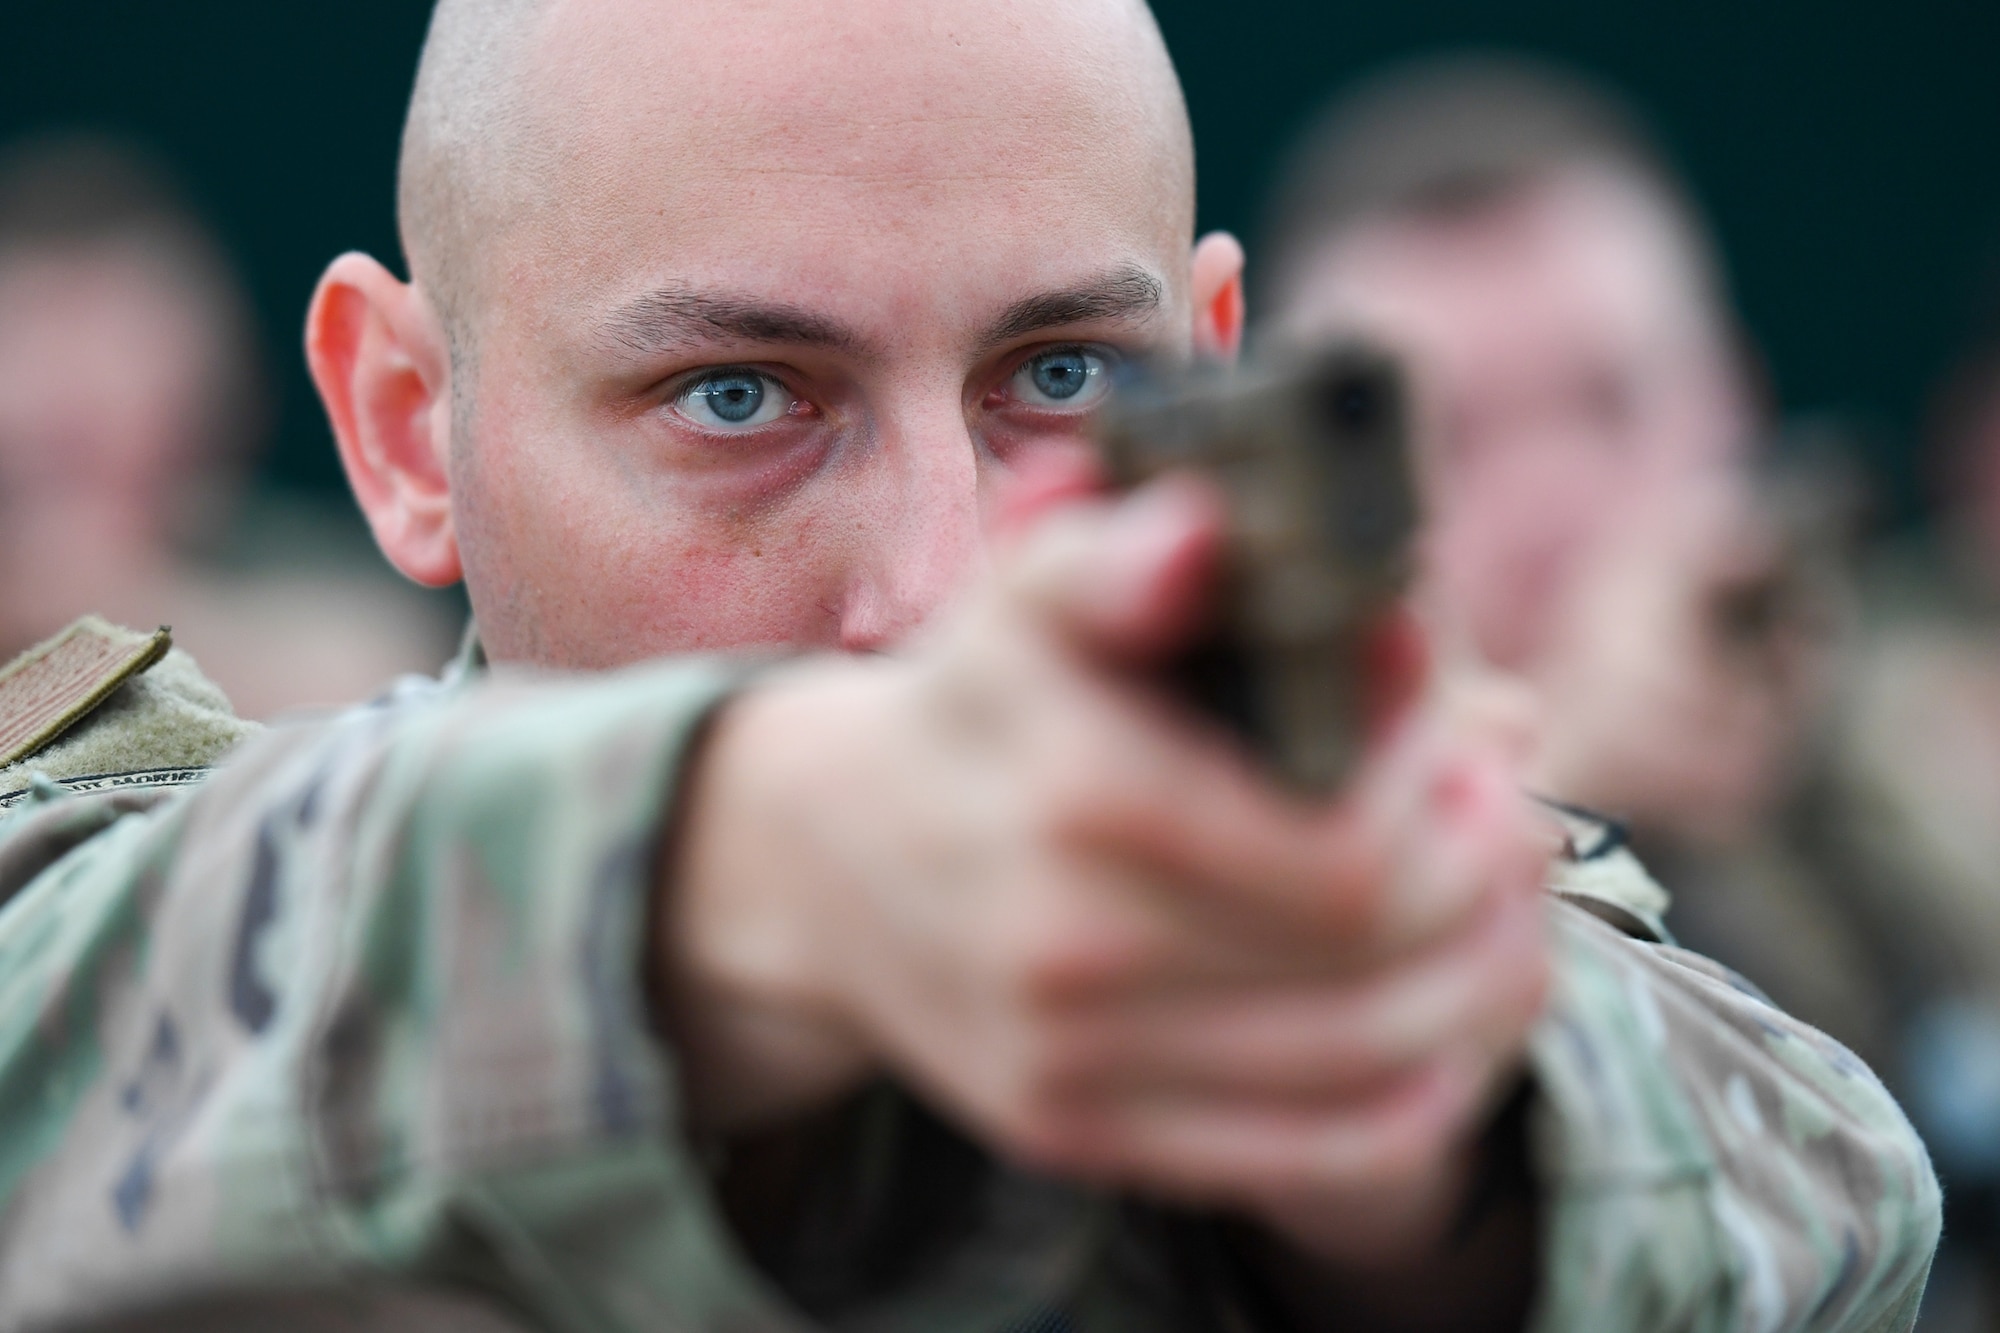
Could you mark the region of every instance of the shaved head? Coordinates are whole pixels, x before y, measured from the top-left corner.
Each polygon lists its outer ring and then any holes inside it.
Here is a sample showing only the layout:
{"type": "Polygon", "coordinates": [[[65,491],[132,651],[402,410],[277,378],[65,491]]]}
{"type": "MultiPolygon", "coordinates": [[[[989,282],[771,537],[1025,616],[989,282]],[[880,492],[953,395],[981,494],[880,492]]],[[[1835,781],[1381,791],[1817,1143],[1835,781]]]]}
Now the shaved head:
{"type": "MultiPolygon", "coordinates": [[[[398,184],[399,227],[413,279],[429,292],[462,360],[489,273],[484,261],[512,230],[565,202],[558,185],[568,169],[603,167],[576,158],[577,150],[605,139],[584,121],[595,107],[609,60],[650,66],[653,86],[642,112],[698,116],[720,105],[739,111],[739,127],[761,108],[859,117],[920,115],[969,123],[1013,104],[1025,114],[1037,99],[1064,99],[1069,130],[1076,135],[1123,138],[1191,240],[1194,217],[1193,141],[1178,81],[1152,15],[1143,0],[842,0],[663,0],[594,4],[589,0],[439,0],[427,35],[403,139],[398,184]],[[742,89],[712,98],[658,95],[660,82],[742,89]],[[760,62],[779,35],[785,48],[820,51],[817,62],[760,62]],[[756,89],[791,91],[823,72],[850,75],[821,81],[809,97],[757,98],[756,89]]],[[[701,171],[709,153],[728,150],[725,137],[689,133],[683,161],[646,163],[650,170],[701,171]]],[[[799,162],[802,171],[832,165],[822,157],[799,162]]]]}
{"type": "Polygon", "coordinates": [[[399,202],[409,281],[360,254],[337,259],[316,294],[307,347],[357,494],[392,562],[421,582],[463,582],[493,658],[595,668],[665,653],[774,644],[873,650],[897,644],[984,565],[986,527],[1018,458],[1087,447],[1088,423],[1125,360],[1233,355],[1242,326],[1241,248],[1226,235],[1195,242],[1193,144],[1180,86],[1149,9],[1131,0],[440,0],[424,51],[404,141],[399,202]]]}
{"type": "Polygon", "coordinates": [[[435,8],[422,55],[403,138],[398,181],[399,227],[412,275],[432,293],[456,342],[459,332],[464,257],[475,244],[480,218],[504,202],[512,176],[509,150],[521,139],[527,112],[520,100],[517,76],[526,37],[550,0],[443,0],[435,8]]]}

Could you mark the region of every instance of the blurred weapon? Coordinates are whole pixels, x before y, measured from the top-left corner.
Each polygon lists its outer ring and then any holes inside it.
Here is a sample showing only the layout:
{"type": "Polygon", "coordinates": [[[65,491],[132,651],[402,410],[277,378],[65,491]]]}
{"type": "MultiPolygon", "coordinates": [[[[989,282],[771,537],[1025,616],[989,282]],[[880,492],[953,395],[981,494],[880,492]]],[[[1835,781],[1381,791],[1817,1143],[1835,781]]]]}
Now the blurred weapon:
{"type": "Polygon", "coordinates": [[[1207,475],[1227,497],[1228,518],[1218,611],[1209,635],[1172,668],[1173,681],[1201,706],[1229,724],[1291,785],[1309,792],[1329,792],[1348,774],[1361,748],[1369,683],[1364,670],[1369,633],[1402,595],[1412,575],[1418,508],[1409,454],[1407,402],[1400,371],[1388,357],[1360,345],[1344,344],[1296,361],[1136,384],[1117,395],[1099,418],[1098,438],[1113,484],[1130,488],[1166,472],[1188,470],[1207,475]]]}

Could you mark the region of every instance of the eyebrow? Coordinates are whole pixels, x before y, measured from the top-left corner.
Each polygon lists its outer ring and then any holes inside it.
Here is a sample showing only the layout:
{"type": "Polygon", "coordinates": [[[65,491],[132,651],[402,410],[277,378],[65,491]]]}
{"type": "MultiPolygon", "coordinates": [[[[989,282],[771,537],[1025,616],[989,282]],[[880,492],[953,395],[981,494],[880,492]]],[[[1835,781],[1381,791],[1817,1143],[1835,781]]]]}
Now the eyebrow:
{"type": "MultiPolygon", "coordinates": [[[[802,307],[674,286],[645,293],[615,310],[604,325],[610,338],[622,348],[642,355],[675,350],[719,338],[748,342],[818,347],[852,354],[868,354],[874,349],[867,338],[843,324],[802,307]]],[[[1136,266],[1127,266],[1070,288],[1033,295],[1011,305],[987,331],[980,344],[988,349],[1042,330],[1080,323],[1136,318],[1156,311],[1164,301],[1164,286],[1154,275],[1136,266]]]]}
{"type": "Polygon", "coordinates": [[[718,338],[750,342],[804,345],[851,353],[867,351],[867,340],[858,333],[820,314],[792,305],[670,287],[646,293],[613,312],[606,325],[610,337],[627,350],[642,354],[677,349],[718,338]]]}
{"type": "Polygon", "coordinates": [[[1039,331],[1079,323],[1137,318],[1157,311],[1164,302],[1164,286],[1154,275],[1136,266],[1127,266],[1072,288],[1035,295],[1014,303],[988,331],[982,343],[990,348],[1039,331]]]}

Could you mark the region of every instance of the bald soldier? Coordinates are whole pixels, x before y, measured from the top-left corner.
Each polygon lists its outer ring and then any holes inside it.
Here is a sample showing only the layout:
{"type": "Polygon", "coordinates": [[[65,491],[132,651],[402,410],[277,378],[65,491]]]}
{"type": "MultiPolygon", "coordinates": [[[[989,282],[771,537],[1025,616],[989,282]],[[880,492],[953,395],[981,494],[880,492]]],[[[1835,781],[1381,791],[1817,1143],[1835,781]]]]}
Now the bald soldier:
{"type": "Polygon", "coordinates": [[[1078,485],[1084,425],[1128,357],[1232,357],[1243,320],[1235,242],[1194,238],[1189,127],[1159,34],[1137,1],[444,0],[427,43],[404,148],[401,206],[410,281],[357,254],[335,261],[312,302],[307,349],[356,493],[389,557],[421,583],[467,582],[478,627],[457,670],[332,720],[249,736],[163,641],[89,622],[9,670],[0,862],[0,1326],[733,1329],[1897,1328],[1911,1323],[1937,1233],[1938,1194],[1920,1143],[1866,1068],[1665,937],[1659,896],[1603,828],[1547,822],[1516,793],[1517,739],[1416,666],[1350,789],[1324,809],[1279,794],[1228,742],[1144,686],[1145,668],[1198,630],[1220,531],[1216,496],[1185,478],[1109,503],[1078,485]]]}

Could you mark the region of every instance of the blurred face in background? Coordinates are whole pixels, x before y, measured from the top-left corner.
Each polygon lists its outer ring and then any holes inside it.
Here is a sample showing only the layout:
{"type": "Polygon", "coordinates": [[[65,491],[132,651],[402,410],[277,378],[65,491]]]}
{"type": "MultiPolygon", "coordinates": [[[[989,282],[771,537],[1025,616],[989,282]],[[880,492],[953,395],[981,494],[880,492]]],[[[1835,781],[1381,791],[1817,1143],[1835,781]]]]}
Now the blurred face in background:
{"type": "Polygon", "coordinates": [[[1454,212],[1386,216],[1331,239],[1307,262],[1271,324],[1287,340],[1360,332],[1407,357],[1417,391],[1425,488],[1431,523],[1427,556],[1432,589],[1466,625],[1486,657],[1500,666],[1522,668],[1542,650],[1567,587],[1596,544],[1637,504],[1676,480],[1731,457],[1752,430],[1751,418],[1732,346],[1715,313],[1710,280],[1691,253],[1680,223],[1645,190],[1608,170],[1577,168],[1454,212]]]}
{"type": "Polygon", "coordinates": [[[61,554],[65,561],[132,556],[167,541],[184,477],[206,457],[220,363],[229,352],[210,301],[143,245],[108,241],[63,247],[0,250],[0,556],[19,560],[21,548],[61,554]]]}

